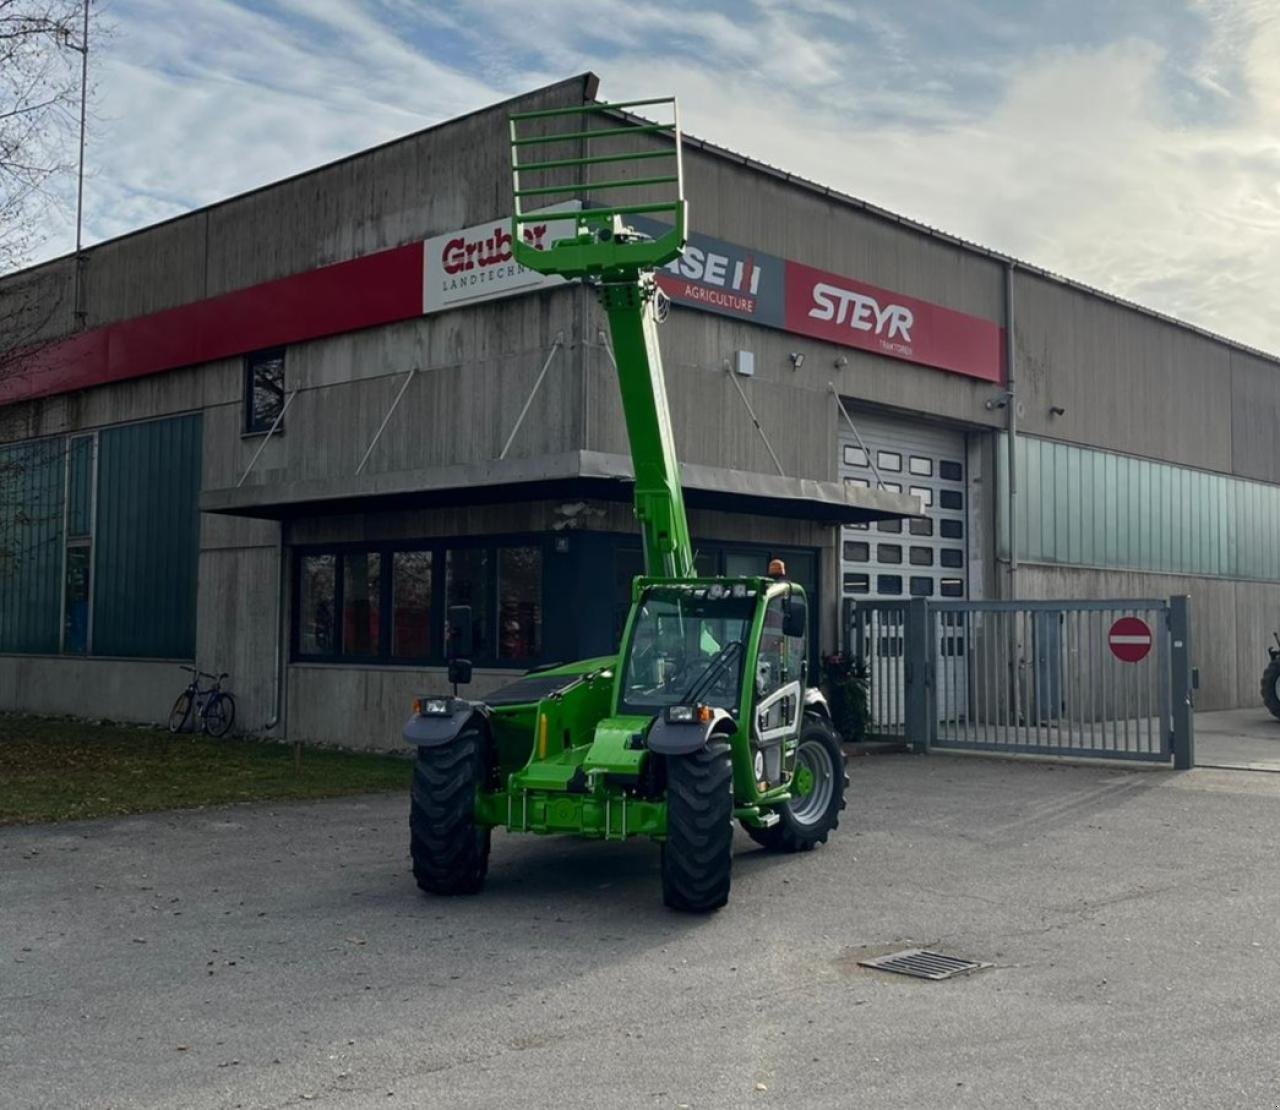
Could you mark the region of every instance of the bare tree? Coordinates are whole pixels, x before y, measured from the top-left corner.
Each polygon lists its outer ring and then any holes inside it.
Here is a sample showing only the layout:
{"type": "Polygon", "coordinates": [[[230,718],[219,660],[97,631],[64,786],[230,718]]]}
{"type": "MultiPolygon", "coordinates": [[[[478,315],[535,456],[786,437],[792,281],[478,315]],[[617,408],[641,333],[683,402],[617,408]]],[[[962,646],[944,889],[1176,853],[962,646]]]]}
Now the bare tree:
{"type": "Polygon", "coordinates": [[[0,273],[21,267],[29,258],[36,239],[40,209],[61,203],[50,188],[58,177],[74,171],[79,123],[83,5],[80,0],[0,0],[0,273]]]}

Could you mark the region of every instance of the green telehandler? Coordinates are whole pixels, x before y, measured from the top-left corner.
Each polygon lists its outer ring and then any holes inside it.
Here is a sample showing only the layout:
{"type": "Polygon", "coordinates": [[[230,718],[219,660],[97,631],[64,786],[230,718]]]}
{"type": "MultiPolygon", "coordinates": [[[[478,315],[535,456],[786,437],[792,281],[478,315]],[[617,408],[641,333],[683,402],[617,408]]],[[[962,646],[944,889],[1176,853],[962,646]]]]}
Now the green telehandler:
{"type": "Polygon", "coordinates": [[[807,599],[776,560],[766,577],[707,578],[696,575],[656,331],[662,300],[653,270],[680,255],[686,236],[678,108],[666,98],[523,113],[510,118],[515,202],[512,237],[516,261],[533,270],[585,281],[595,287],[608,318],[635,474],[634,505],[643,536],[646,574],[633,581],[631,606],[617,655],[534,671],[478,701],[457,696],[457,686],[470,680],[468,610],[450,610],[453,693],[417,697],[403,739],[416,748],[410,822],[413,873],[422,890],[438,894],[475,893],[485,881],[492,829],[615,840],[645,835],[660,844],[663,901],[674,909],[703,913],[724,906],[730,893],[734,819],[766,849],[801,852],[826,841],[845,805],[844,755],[821,692],[807,684],[807,599]],[[637,187],[664,199],[586,205],[571,213],[574,233],[546,245],[524,229],[546,215],[530,214],[525,206],[559,193],[614,194],[637,187]],[[616,110],[635,108],[672,113],[670,122],[617,124],[616,110]],[[627,225],[629,215],[655,216],[667,230],[647,236],[627,225]],[[552,144],[570,144],[578,157],[529,160],[552,144]],[[593,173],[607,166],[606,180],[563,183],[564,174],[593,173]],[[558,179],[525,186],[527,175],[554,172],[558,179]]]}

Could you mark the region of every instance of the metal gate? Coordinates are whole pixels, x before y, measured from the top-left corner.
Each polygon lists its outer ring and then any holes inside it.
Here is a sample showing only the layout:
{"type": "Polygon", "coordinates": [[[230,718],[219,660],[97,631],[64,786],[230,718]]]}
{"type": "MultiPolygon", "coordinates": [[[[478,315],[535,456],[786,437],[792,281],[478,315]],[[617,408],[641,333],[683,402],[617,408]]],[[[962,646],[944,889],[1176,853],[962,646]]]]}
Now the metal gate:
{"type": "Polygon", "coordinates": [[[938,601],[928,600],[863,602],[850,609],[848,646],[867,667],[871,739],[908,741],[920,751],[930,747],[1169,762],[1180,768],[1192,766],[1190,627],[1186,597],[1164,600],[938,601]]]}

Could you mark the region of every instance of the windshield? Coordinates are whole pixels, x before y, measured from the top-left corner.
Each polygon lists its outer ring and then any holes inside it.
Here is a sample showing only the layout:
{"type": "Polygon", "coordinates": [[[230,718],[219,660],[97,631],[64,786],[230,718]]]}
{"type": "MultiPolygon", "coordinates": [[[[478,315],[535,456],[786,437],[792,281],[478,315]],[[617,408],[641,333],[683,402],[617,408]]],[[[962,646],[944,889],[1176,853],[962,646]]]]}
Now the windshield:
{"type": "Polygon", "coordinates": [[[698,702],[736,711],[739,702],[743,659],[756,604],[754,588],[746,596],[732,597],[728,588],[713,584],[707,588],[652,588],[645,594],[636,617],[623,673],[619,712],[653,713],[668,705],[698,702]]]}

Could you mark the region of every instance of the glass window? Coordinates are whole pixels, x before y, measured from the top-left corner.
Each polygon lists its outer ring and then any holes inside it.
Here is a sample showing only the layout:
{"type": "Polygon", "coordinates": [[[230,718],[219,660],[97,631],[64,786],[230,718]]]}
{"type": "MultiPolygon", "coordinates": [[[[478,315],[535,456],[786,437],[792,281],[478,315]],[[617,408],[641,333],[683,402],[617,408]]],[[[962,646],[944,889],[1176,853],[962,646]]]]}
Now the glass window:
{"type": "Polygon", "coordinates": [[[928,508],[932,507],[934,502],[933,491],[927,487],[913,486],[909,488],[910,495],[920,498],[923,507],[928,508]]]}
{"type": "Polygon", "coordinates": [[[542,552],[539,547],[502,547],[498,551],[498,593],[499,617],[498,658],[503,659],[531,659],[540,656],[542,648],[542,552]]]}
{"type": "Polygon", "coordinates": [[[619,712],[653,712],[667,705],[700,702],[726,707],[738,705],[746,647],[756,602],[754,597],[696,598],[693,590],[653,587],[646,591],[635,620],[623,670],[619,712]]]}
{"type": "Polygon", "coordinates": [[[336,581],[336,555],[308,555],[300,559],[299,589],[298,650],[302,655],[331,655],[336,652],[335,631],[336,581]]]}
{"type": "Polygon", "coordinates": [[[879,575],[877,578],[877,592],[881,594],[896,595],[901,594],[902,590],[902,577],[899,575],[879,575]]]}
{"type": "MultiPolygon", "coordinates": [[[[485,548],[451,548],[446,553],[445,596],[447,606],[470,606],[472,615],[473,657],[480,658],[489,654],[491,647],[490,627],[489,554],[485,548]]],[[[447,650],[452,630],[448,627],[446,614],[445,645],[447,650]]]]}
{"type": "Polygon", "coordinates": [[[377,654],[379,650],[380,612],[381,558],[377,552],[353,551],[343,555],[343,622],[341,647],[344,654],[365,656],[377,654]]]}
{"type": "Polygon", "coordinates": [[[900,472],[902,468],[902,462],[900,453],[889,451],[881,450],[877,452],[877,467],[881,470],[895,472],[900,472]]]}
{"type": "Polygon", "coordinates": [[[91,550],[89,544],[77,544],[66,549],[65,600],[63,652],[84,655],[88,648],[88,629],[91,550]]]}
{"type": "Polygon", "coordinates": [[[925,546],[911,546],[909,552],[909,561],[911,565],[918,566],[932,566],[934,562],[933,550],[925,546]]]}
{"type": "Polygon", "coordinates": [[[869,479],[846,477],[844,480],[847,486],[862,488],[869,488],[870,484],[869,479]]]}
{"type": "Polygon", "coordinates": [[[934,523],[931,518],[924,517],[910,519],[908,523],[910,534],[914,536],[929,537],[934,535],[934,523]]]}
{"type": "Polygon", "coordinates": [[[247,356],[245,378],[244,422],[245,432],[268,432],[283,410],[285,390],[285,353],[283,349],[255,353],[247,356]]]}
{"type": "Polygon", "coordinates": [[[959,520],[943,520],[939,522],[939,533],[942,538],[951,539],[962,539],[964,534],[963,522],[959,520]]]}
{"type": "Polygon", "coordinates": [[[954,490],[942,490],[939,494],[939,504],[943,509],[959,510],[963,509],[963,496],[962,492],[954,490]]]}
{"type": "Polygon", "coordinates": [[[933,460],[927,457],[913,456],[909,457],[909,473],[916,476],[928,477],[932,477],[933,473],[933,460]]]}
{"type": "Polygon", "coordinates": [[[964,597],[964,588],[962,579],[958,578],[942,578],[940,588],[941,595],[945,597],[964,597]]]}
{"type": "Polygon", "coordinates": [[[877,523],[877,530],[883,533],[900,534],[902,531],[902,522],[900,518],[895,520],[884,520],[877,523]]]}
{"type": "Polygon", "coordinates": [[[883,487],[886,491],[894,493],[902,493],[902,487],[899,483],[884,482],[883,487]]]}
{"type": "Polygon", "coordinates": [[[940,478],[950,481],[963,481],[963,466],[961,463],[952,461],[941,461],[939,465],[939,474],[940,478]]]}
{"type": "Polygon", "coordinates": [[[845,541],[843,547],[845,561],[864,562],[869,561],[869,546],[868,542],[845,541]]]}
{"type": "Polygon", "coordinates": [[[845,445],[843,449],[843,458],[846,465],[864,467],[868,462],[866,452],[860,447],[852,445],[845,445]]]}
{"type": "Polygon", "coordinates": [[[910,592],[911,596],[918,597],[928,597],[933,595],[934,591],[934,583],[932,577],[922,576],[911,576],[909,584],[910,592]]]}
{"type": "Polygon", "coordinates": [[[877,547],[877,558],[880,563],[898,564],[902,562],[902,546],[894,544],[879,544],[877,547]]]}
{"type": "Polygon", "coordinates": [[[864,594],[869,593],[869,575],[864,573],[844,573],[843,578],[843,585],[845,594],[864,594]]]}
{"type": "Polygon", "coordinates": [[[431,655],[432,579],[432,551],[405,551],[392,554],[392,634],[391,655],[401,658],[422,658],[431,655]]]}
{"type": "Polygon", "coordinates": [[[954,568],[959,568],[963,566],[963,553],[962,549],[957,549],[945,548],[940,551],[940,562],[943,567],[954,568]]]}

